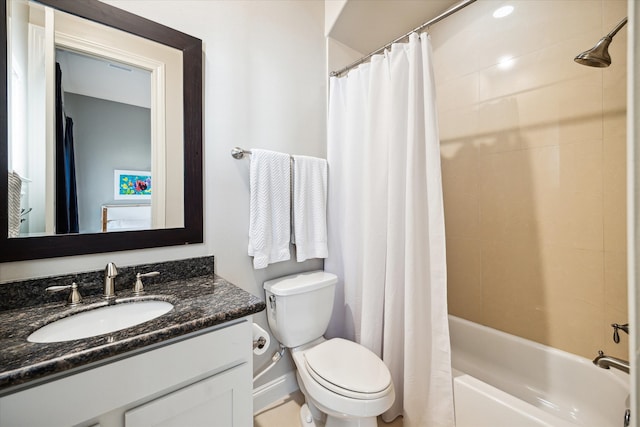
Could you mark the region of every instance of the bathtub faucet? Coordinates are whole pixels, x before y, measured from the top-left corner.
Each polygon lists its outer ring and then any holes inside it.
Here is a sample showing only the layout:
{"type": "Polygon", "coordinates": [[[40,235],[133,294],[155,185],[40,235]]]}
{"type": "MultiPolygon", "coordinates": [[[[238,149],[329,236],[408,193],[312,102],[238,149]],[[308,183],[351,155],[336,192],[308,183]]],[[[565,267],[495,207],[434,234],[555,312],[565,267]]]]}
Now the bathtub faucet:
{"type": "Polygon", "coordinates": [[[615,368],[624,372],[629,373],[629,362],[610,356],[605,355],[602,350],[598,350],[598,355],[593,361],[594,364],[599,367],[605,369],[615,368]]]}

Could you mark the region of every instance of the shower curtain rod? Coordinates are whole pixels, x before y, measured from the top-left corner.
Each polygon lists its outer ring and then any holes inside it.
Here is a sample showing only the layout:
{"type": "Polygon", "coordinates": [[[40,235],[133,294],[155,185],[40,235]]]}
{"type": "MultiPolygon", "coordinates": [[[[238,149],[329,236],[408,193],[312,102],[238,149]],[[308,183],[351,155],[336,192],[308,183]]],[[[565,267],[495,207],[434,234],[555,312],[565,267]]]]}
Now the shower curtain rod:
{"type": "Polygon", "coordinates": [[[337,71],[330,72],[330,77],[339,77],[348,71],[364,63],[373,56],[382,52],[390,47],[394,44],[408,37],[415,32],[419,32],[425,28],[438,22],[462,9],[470,4],[475,2],[477,0],[464,0],[432,19],[422,24],[411,31],[398,38],[378,49],[372,52],[355,62],[337,71]]]}

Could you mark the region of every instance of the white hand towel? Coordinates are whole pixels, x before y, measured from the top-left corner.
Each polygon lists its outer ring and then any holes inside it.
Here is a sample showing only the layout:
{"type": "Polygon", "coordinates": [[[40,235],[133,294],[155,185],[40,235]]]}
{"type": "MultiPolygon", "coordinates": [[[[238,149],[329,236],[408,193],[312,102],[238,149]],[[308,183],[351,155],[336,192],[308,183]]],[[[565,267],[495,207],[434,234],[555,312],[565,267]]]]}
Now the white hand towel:
{"type": "Polygon", "coordinates": [[[290,155],[266,150],[252,149],[250,164],[250,216],[248,254],[254,257],[253,264],[255,269],[265,268],[268,264],[283,261],[290,259],[289,247],[291,230],[290,213],[290,155]]]}
{"type": "Polygon", "coordinates": [[[15,172],[8,172],[8,237],[18,237],[20,232],[21,216],[21,200],[22,180],[19,174],[15,172]]]}
{"type": "Polygon", "coordinates": [[[327,258],[328,254],[327,237],[326,207],[327,201],[327,163],[325,159],[303,156],[294,156],[294,180],[293,201],[294,233],[296,249],[296,258],[298,262],[313,258],[327,258]]]}

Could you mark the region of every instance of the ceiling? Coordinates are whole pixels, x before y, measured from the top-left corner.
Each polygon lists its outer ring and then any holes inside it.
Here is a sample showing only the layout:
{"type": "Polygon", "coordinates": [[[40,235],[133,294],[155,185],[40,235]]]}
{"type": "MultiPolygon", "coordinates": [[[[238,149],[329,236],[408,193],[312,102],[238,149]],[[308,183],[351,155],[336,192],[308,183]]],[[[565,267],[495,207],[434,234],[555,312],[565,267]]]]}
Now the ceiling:
{"type": "Polygon", "coordinates": [[[56,49],[56,61],[60,64],[63,78],[63,91],[141,107],[150,108],[151,100],[151,75],[149,71],[125,64],[63,49],[56,49]]]}
{"type": "Polygon", "coordinates": [[[440,14],[459,2],[459,0],[398,0],[390,1],[368,0],[348,0],[330,32],[329,36],[363,54],[369,53],[383,46],[440,14]]]}

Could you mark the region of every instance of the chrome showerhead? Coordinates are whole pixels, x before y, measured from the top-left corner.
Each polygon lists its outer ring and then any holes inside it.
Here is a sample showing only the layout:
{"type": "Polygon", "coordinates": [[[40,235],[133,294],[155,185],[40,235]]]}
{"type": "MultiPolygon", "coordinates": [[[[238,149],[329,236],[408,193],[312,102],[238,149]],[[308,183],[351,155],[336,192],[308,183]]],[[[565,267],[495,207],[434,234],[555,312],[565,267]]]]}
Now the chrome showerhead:
{"type": "Polygon", "coordinates": [[[607,49],[612,40],[610,37],[606,36],[601,39],[598,42],[593,48],[581,53],[574,58],[574,61],[580,64],[593,67],[608,67],[611,63],[611,59],[607,49]]]}
{"type": "Polygon", "coordinates": [[[614,36],[627,22],[627,18],[624,18],[609,34],[599,40],[597,44],[593,48],[581,53],[574,58],[574,61],[583,65],[595,67],[608,67],[611,63],[611,59],[608,52],[608,48],[614,36]]]}

